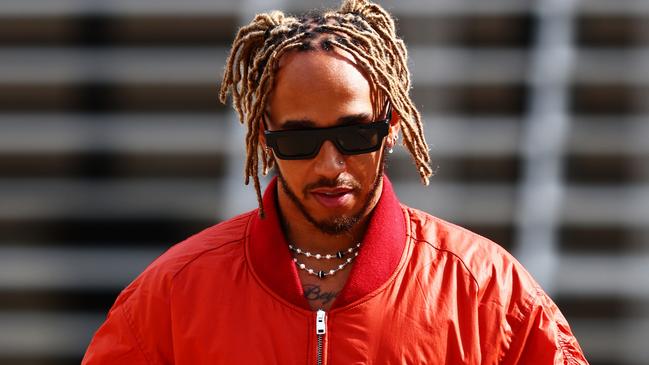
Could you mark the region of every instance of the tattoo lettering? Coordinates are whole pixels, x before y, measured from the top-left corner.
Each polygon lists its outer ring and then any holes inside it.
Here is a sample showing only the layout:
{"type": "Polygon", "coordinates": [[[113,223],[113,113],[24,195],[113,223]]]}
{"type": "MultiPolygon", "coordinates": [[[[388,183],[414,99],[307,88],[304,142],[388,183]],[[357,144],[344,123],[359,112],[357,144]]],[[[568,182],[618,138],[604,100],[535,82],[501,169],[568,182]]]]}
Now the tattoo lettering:
{"type": "Polygon", "coordinates": [[[327,304],[331,301],[337,296],[338,292],[323,292],[319,285],[304,285],[304,296],[307,300],[312,301],[322,301],[322,304],[327,304]]]}

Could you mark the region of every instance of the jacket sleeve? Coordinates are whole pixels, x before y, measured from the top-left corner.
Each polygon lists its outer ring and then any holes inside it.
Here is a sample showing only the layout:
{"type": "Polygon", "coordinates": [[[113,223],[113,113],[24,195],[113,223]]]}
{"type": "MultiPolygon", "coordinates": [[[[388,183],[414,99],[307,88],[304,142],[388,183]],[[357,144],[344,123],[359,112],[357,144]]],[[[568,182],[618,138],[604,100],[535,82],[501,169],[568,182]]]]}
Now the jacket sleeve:
{"type": "Polygon", "coordinates": [[[552,300],[540,289],[528,313],[513,331],[509,347],[503,358],[502,365],[528,364],[549,365],[587,365],[588,363],[566,320],[552,300]]]}
{"type": "Polygon", "coordinates": [[[130,364],[152,364],[146,356],[142,348],[142,345],[136,337],[123,307],[119,306],[111,310],[106,320],[95,334],[88,348],[82,361],[82,365],[123,364],[129,365],[130,364]]]}

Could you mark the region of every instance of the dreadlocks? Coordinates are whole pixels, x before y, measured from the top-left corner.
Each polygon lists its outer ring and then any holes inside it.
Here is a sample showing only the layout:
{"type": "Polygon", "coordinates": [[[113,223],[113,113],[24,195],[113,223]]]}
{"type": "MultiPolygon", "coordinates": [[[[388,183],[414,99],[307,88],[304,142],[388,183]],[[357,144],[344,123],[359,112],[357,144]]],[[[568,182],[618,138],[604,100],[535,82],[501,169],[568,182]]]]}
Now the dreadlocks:
{"type": "Polygon", "coordinates": [[[272,153],[259,146],[260,125],[268,98],[271,93],[278,62],[283,55],[291,50],[310,51],[319,48],[327,52],[336,46],[352,55],[366,74],[369,80],[372,105],[379,110],[381,97],[389,99],[393,109],[399,116],[404,143],[412,156],[423,183],[427,185],[432,172],[429,162],[428,147],[424,137],[421,118],[409,95],[410,75],[407,66],[407,52],[403,41],[396,36],[394,20],[383,8],[366,0],[344,0],[339,9],[310,13],[299,18],[288,16],[279,11],[258,14],[251,23],[241,28],[236,35],[227,63],[220,91],[220,101],[226,104],[228,91],[232,94],[232,102],[241,123],[247,123],[246,148],[245,185],[252,177],[262,217],[263,207],[258,173],[260,158],[264,176],[274,164],[272,153]]]}

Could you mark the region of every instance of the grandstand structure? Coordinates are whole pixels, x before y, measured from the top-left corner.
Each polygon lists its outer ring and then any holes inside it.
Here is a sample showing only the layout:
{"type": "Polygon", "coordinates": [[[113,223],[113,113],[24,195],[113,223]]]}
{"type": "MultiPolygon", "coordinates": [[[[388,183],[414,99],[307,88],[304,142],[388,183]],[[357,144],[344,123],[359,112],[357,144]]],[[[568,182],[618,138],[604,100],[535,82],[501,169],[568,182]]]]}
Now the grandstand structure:
{"type": "MultiPolygon", "coordinates": [[[[10,365],[75,365],[120,290],[166,248],[201,229],[256,206],[253,188],[243,186],[244,132],[231,109],[217,102],[218,88],[228,50],[237,28],[258,12],[279,8],[297,12],[314,7],[336,6],[338,1],[258,0],[84,0],[0,0],[0,363],[10,365]]],[[[469,228],[496,241],[515,255],[550,293],[568,319],[592,365],[646,365],[649,358],[649,74],[649,0],[378,0],[398,18],[398,31],[409,47],[414,99],[422,114],[437,173],[428,188],[420,185],[415,168],[402,147],[390,157],[387,170],[402,201],[469,228]]]]}

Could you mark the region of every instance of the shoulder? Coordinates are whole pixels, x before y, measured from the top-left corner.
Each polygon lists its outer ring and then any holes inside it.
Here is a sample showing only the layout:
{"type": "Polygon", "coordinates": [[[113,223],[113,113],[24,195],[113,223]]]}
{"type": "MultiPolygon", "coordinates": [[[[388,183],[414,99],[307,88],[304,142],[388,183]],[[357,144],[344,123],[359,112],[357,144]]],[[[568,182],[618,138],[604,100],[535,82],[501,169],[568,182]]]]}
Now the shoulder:
{"type": "Polygon", "coordinates": [[[243,250],[242,244],[247,236],[250,223],[257,211],[255,210],[240,215],[205,229],[174,245],[156,259],[127,287],[122,292],[114,305],[118,305],[139,292],[155,293],[162,294],[168,291],[176,277],[184,271],[188,270],[205,256],[227,256],[239,250],[243,250]]]}
{"type": "Polygon", "coordinates": [[[226,251],[231,250],[244,240],[247,234],[247,228],[256,211],[252,211],[233,218],[210,227],[173,246],[152,263],[144,272],[153,271],[160,271],[167,275],[175,276],[194,261],[207,253],[215,251],[226,251]]]}
{"type": "Polygon", "coordinates": [[[498,244],[482,236],[467,229],[441,219],[419,210],[403,206],[409,218],[409,231],[412,238],[416,242],[433,250],[439,255],[449,256],[460,265],[473,280],[477,286],[478,296],[485,300],[494,300],[494,296],[502,295],[500,289],[506,288],[505,293],[518,293],[527,298],[519,298],[526,301],[532,301],[534,296],[541,290],[536,282],[520,263],[508,252],[498,244]]]}
{"type": "Polygon", "coordinates": [[[159,268],[170,273],[171,275],[175,275],[194,260],[209,252],[216,251],[227,251],[234,245],[243,241],[248,233],[248,227],[252,217],[256,214],[256,210],[238,216],[210,227],[196,234],[173,246],[152,263],[147,270],[159,268]]]}
{"type": "Polygon", "coordinates": [[[504,249],[492,241],[475,233],[421,211],[403,206],[409,222],[408,232],[414,242],[413,257],[415,261],[425,264],[419,274],[440,278],[435,282],[445,289],[453,292],[467,306],[475,309],[481,334],[488,334],[489,344],[485,359],[489,356],[499,363],[506,364],[531,363],[540,364],[552,364],[561,358],[565,364],[587,364],[577,341],[573,335],[567,322],[556,305],[520,263],[504,249]]]}

